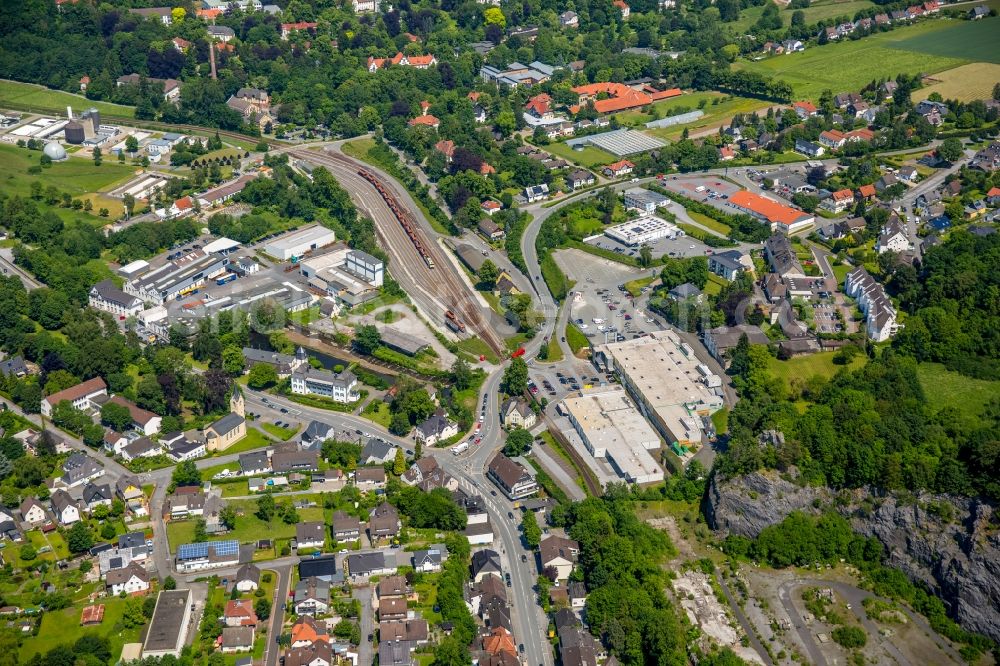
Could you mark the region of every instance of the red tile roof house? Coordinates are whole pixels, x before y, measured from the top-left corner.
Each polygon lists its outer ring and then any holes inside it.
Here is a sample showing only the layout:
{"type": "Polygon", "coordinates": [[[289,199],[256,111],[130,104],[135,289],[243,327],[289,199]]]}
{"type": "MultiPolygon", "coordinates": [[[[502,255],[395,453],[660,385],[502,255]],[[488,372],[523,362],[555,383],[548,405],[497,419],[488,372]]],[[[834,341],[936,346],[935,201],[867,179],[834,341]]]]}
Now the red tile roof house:
{"type": "Polygon", "coordinates": [[[227,627],[246,626],[256,626],[258,622],[258,618],[253,608],[254,602],[250,599],[228,600],[224,613],[224,623],[227,627]]]}
{"type": "Polygon", "coordinates": [[[644,106],[660,100],[675,97],[682,94],[681,89],[675,88],[660,91],[649,88],[650,92],[638,91],[623,84],[611,82],[603,82],[574,87],[571,91],[579,95],[578,104],[569,108],[572,113],[578,112],[580,108],[591,102],[598,113],[611,113],[644,106]],[[597,99],[603,93],[607,98],[597,99]]]}
{"type": "Polygon", "coordinates": [[[801,118],[808,118],[817,114],[817,108],[810,101],[800,101],[792,103],[792,107],[796,114],[801,118]]]}
{"type": "Polygon", "coordinates": [[[525,106],[525,111],[529,114],[536,118],[541,119],[551,118],[553,114],[552,104],[553,100],[547,93],[542,93],[529,99],[525,106]]]}
{"type": "Polygon", "coordinates": [[[85,92],[87,88],[91,81],[90,76],[85,75],[79,80],[80,88],[81,92],[85,92]]]}
{"type": "Polygon", "coordinates": [[[823,209],[836,213],[842,212],[851,206],[854,202],[854,197],[853,192],[849,189],[843,189],[832,193],[830,197],[824,200],[820,205],[823,209]]]}
{"type": "Polygon", "coordinates": [[[77,409],[86,411],[94,406],[92,400],[101,396],[107,396],[107,385],[101,377],[96,377],[43,398],[41,402],[41,414],[46,417],[51,418],[53,408],[63,400],[67,400],[77,409]]]}
{"type": "Polygon", "coordinates": [[[435,144],[434,148],[445,157],[447,163],[451,163],[456,147],[454,142],[450,140],[441,140],[435,144]]]}
{"type": "Polygon", "coordinates": [[[497,211],[501,210],[502,206],[500,203],[492,200],[488,200],[481,203],[481,209],[488,215],[492,216],[497,211]]]}
{"type": "Polygon", "coordinates": [[[615,179],[632,173],[635,165],[627,160],[622,160],[606,166],[602,171],[605,175],[615,179]]]}
{"type": "Polygon", "coordinates": [[[314,31],[317,27],[318,24],[314,22],[299,22],[295,23],[285,23],[281,25],[281,40],[287,40],[291,33],[294,32],[304,30],[314,31]]]}
{"type": "Polygon", "coordinates": [[[110,398],[107,402],[117,404],[125,407],[128,409],[133,421],[133,425],[147,436],[151,436],[159,432],[162,419],[161,417],[147,410],[141,408],[125,398],[116,395],[110,398]]]}
{"type": "Polygon", "coordinates": [[[873,199],[876,195],[876,188],[871,184],[859,187],[858,192],[858,198],[868,200],[873,199]]]}
{"type": "Polygon", "coordinates": [[[819,136],[819,143],[832,149],[838,149],[842,147],[847,140],[845,134],[837,130],[833,129],[821,132],[819,136]]]}
{"type": "Polygon", "coordinates": [[[392,65],[408,66],[420,69],[426,69],[433,65],[437,64],[437,59],[433,54],[414,56],[407,56],[398,51],[397,54],[391,58],[379,58],[369,57],[367,63],[368,70],[373,73],[379,69],[383,69],[392,65]]]}
{"type": "Polygon", "coordinates": [[[412,127],[417,126],[427,126],[436,130],[440,124],[440,120],[434,116],[430,115],[421,115],[409,120],[408,125],[412,127]]]}
{"type": "Polygon", "coordinates": [[[735,159],[735,152],[732,147],[728,146],[721,146],[719,149],[719,157],[720,161],[729,161],[735,159]]]}

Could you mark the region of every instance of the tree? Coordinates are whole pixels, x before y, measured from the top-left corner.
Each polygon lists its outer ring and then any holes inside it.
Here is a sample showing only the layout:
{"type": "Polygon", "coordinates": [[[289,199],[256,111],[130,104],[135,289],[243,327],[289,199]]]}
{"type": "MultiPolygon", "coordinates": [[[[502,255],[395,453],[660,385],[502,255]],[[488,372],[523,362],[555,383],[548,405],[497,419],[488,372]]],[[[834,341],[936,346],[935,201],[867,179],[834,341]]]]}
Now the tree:
{"type": "Polygon", "coordinates": [[[127,193],[123,195],[123,204],[125,208],[127,218],[132,216],[136,201],[134,195],[127,193]]]}
{"type": "Polygon", "coordinates": [[[287,524],[295,524],[299,522],[300,518],[297,510],[292,502],[288,502],[283,504],[280,508],[280,512],[282,521],[287,524]]]}
{"type": "Polygon", "coordinates": [[[265,621],[270,617],[272,605],[269,599],[262,598],[255,601],[254,609],[257,616],[260,620],[265,621]]]}
{"type": "Polygon", "coordinates": [[[399,436],[406,435],[411,429],[410,421],[407,415],[402,412],[397,412],[393,414],[390,424],[389,430],[392,434],[399,436]]]}
{"type": "Polygon", "coordinates": [[[252,366],[248,375],[248,384],[251,388],[258,389],[262,389],[273,385],[278,382],[278,377],[276,369],[273,365],[264,363],[257,363],[252,366]]]}
{"type": "Polygon", "coordinates": [[[393,464],[393,473],[397,476],[402,475],[407,469],[404,455],[402,449],[397,448],[393,464]]]}
{"type": "Polygon", "coordinates": [[[201,474],[194,461],[189,460],[179,463],[173,472],[171,487],[174,488],[181,486],[200,486],[202,482],[201,474]]]}
{"type": "Polygon", "coordinates": [[[237,517],[236,509],[232,506],[227,504],[220,509],[219,516],[220,522],[227,530],[231,530],[235,529],[237,517]]]}
{"type": "Polygon", "coordinates": [[[29,562],[37,558],[37,551],[31,543],[26,543],[21,546],[19,553],[20,557],[23,561],[29,562]]]}
{"type": "Polygon", "coordinates": [[[532,549],[536,549],[539,545],[541,537],[541,529],[538,524],[533,512],[529,511],[525,511],[522,517],[521,526],[522,534],[527,545],[532,549]]]}
{"type": "Polygon", "coordinates": [[[831,636],[835,642],[848,649],[864,647],[867,641],[867,635],[865,631],[859,627],[849,626],[840,626],[832,631],[831,636]]]}
{"type": "Polygon", "coordinates": [[[71,553],[81,553],[90,549],[93,545],[93,536],[90,530],[84,521],[77,521],[70,529],[67,534],[67,544],[71,553]]]}
{"type": "Polygon", "coordinates": [[[506,19],[502,11],[497,7],[490,7],[485,10],[483,15],[485,23],[488,25],[495,25],[503,29],[506,27],[506,19]]]}
{"type": "Polygon", "coordinates": [[[223,369],[229,374],[235,377],[242,374],[245,368],[245,359],[242,351],[239,346],[231,345],[224,348],[222,353],[223,369]]]}
{"type": "Polygon", "coordinates": [[[270,522],[275,512],[275,501],[273,496],[269,493],[266,493],[257,499],[257,508],[255,514],[257,518],[264,522],[270,522]]]}
{"type": "Polygon", "coordinates": [[[131,628],[140,627],[147,623],[147,619],[143,608],[144,602],[143,597],[128,597],[126,600],[122,618],[123,625],[127,628],[131,628]]]}
{"type": "Polygon", "coordinates": [[[134,157],[139,148],[139,143],[135,136],[130,134],[125,141],[125,149],[130,155],[134,157]]]}
{"type": "Polygon", "coordinates": [[[110,402],[106,402],[101,409],[101,421],[106,425],[116,431],[122,432],[130,426],[132,422],[132,418],[128,408],[121,404],[110,402]]]}
{"type": "Polygon", "coordinates": [[[504,454],[510,457],[514,457],[522,455],[527,452],[533,441],[531,433],[523,428],[516,428],[509,433],[503,450],[504,454]]]}
{"type": "Polygon", "coordinates": [[[963,153],[963,146],[961,140],[957,138],[951,137],[944,140],[938,148],[937,152],[939,157],[944,161],[953,162],[959,159],[963,153]]]}
{"type": "Polygon", "coordinates": [[[168,575],[163,582],[163,590],[175,590],[177,585],[176,581],[173,577],[168,575]]]}
{"type": "Polygon", "coordinates": [[[207,524],[204,518],[198,517],[195,522],[193,541],[196,543],[204,542],[208,539],[207,524]]]}
{"type": "Polygon", "coordinates": [[[451,368],[452,381],[456,389],[460,391],[468,389],[472,384],[473,379],[471,367],[465,359],[458,357],[451,368]]]}
{"type": "Polygon", "coordinates": [[[514,396],[521,395],[527,387],[528,372],[528,368],[526,363],[521,356],[512,360],[509,366],[505,369],[501,383],[501,389],[509,395],[514,396]]]}
{"type": "Polygon", "coordinates": [[[381,338],[378,329],[373,325],[361,325],[355,329],[354,347],[359,353],[370,356],[381,343],[381,338]]]}
{"type": "Polygon", "coordinates": [[[100,147],[95,146],[92,151],[92,155],[95,166],[100,166],[102,162],[102,152],[100,147]]]}
{"type": "Polygon", "coordinates": [[[492,290],[495,286],[500,273],[499,269],[490,259],[486,259],[483,263],[478,272],[478,277],[480,285],[484,290],[492,290]]]}
{"type": "Polygon", "coordinates": [[[639,255],[640,263],[643,267],[647,267],[651,265],[652,261],[652,249],[648,244],[643,244],[640,248],[639,255]]]}

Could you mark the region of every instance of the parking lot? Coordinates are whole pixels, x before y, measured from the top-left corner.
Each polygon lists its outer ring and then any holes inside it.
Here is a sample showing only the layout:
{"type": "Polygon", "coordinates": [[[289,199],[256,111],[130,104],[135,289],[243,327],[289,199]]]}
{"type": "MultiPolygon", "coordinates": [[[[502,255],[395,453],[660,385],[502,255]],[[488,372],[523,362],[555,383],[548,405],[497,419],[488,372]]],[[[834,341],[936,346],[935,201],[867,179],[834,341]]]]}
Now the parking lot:
{"type": "Polygon", "coordinates": [[[731,214],[737,212],[729,202],[729,197],[739,192],[742,188],[718,176],[683,176],[679,175],[666,177],[661,183],[666,189],[691,199],[714,206],[720,210],[731,214]]]}
{"type": "MultiPolygon", "coordinates": [[[[664,256],[677,257],[705,256],[709,247],[697,239],[685,236],[674,239],[663,238],[649,243],[654,259],[664,256]]],[[[639,248],[627,246],[609,237],[603,235],[587,241],[591,245],[620,253],[626,256],[639,257],[639,248]]]]}

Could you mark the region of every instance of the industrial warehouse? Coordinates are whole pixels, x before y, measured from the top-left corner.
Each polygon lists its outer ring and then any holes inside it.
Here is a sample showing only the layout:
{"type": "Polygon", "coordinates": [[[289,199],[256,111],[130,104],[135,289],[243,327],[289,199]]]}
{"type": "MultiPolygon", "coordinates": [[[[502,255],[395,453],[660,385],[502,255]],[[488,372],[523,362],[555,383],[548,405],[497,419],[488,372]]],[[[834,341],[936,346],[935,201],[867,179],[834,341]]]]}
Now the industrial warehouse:
{"type": "Polygon", "coordinates": [[[660,330],[636,339],[602,345],[595,348],[594,358],[597,365],[608,371],[614,371],[646,417],[676,451],[701,444],[704,436],[702,418],[710,415],[724,406],[720,389],[710,388],[715,382],[714,375],[704,375],[697,367],[702,364],[695,355],[694,350],[672,330],[660,330]]]}
{"type": "Polygon", "coordinates": [[[646,215],[609,228],[604,231],[605,235],[629,247],[637,247],[664,238],[675,238],[686,235],[677,226],[659,217],[651,215],[646,215]]]}
{"type": "MultiPolygon", "coordinates": [[[[622,386],[614,386],[586,389],[568,397],[562,402],[562,408],[589,452],[596,459],[605,459],[621,479],[629,483],[647,484],[662,481],[663,473],[652,454],[661,448],[661,439],[630,400],[622,386]]],[[[596,467],[596,461],[590,465],[596,467]]]]}

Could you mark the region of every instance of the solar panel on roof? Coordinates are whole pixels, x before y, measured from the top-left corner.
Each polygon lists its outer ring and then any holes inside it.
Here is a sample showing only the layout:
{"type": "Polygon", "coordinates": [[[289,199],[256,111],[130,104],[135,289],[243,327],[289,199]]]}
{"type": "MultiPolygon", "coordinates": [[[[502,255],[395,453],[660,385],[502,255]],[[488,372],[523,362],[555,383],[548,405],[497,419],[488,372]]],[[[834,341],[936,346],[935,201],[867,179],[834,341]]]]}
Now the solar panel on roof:
{"type": "Polygon", "coordinates": [[[239,552],[239,540],[225,540],[223,541],[207,542],[184,544],[179,547],[177,554],[178,559],[195,559],[208,557],[210,548],[214,551],[217,556],[222,556],[237,555],[239,552]]]}

